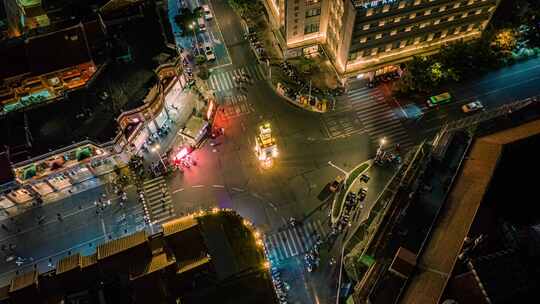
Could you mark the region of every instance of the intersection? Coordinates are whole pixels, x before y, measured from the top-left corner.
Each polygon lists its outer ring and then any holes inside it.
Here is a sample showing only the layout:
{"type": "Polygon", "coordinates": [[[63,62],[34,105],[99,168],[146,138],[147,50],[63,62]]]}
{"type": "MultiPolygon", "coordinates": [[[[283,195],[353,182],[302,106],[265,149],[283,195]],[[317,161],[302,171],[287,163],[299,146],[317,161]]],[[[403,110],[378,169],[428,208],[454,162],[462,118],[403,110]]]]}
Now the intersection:
{"type": "MultiPolygon", "coordinates": [[[[455,102],[435,110],[427,109],[423,101],[405,101],[396,103],[378,87],[368,89],[360,79],[349,83],[346,93],[338,98],[334,111],[323,114],[309,112],[292,106],[284,100],[270,87],[262,65],[258,63],[242,33],[239,19],[225,1],[212,1],[215,23],[211,32],[212,40],[222,41],[223,51],[216,51],[218,59],[217,67],[211,67],[207,86],[216,93],[218,103],[223,107],[225,135],[209,141],[192,154],[199,164],[169,177],[144,182],[143,189],[128,188],[128,202],[123,206],[118,205],[118,198],[106,191],[106,187],[98,187],[47,206],[35,208],[13,220],[3,220],[8,230],[2,232],[2,244],[15,244],[16,254],[27,259],[31,258],[45,265],[50,259],[54,261],[70,252],[90,250],[98,243],[136,230],[147,229],[144,220],[145,213],[155,225],[176,216],[216,207],[231,208],[253,221],[266,235],[265,241],[271,257],[282,265],[292,265],[290,279],[300,277],[309,288],[300,288],[298,298],[301,303],[319,298],[329,302],[333,292],[321,291],[314,286],[336,288],[335,281],[320,277],[335,277],[335,267],[324,266],[320,274],[306,275],[303,270],[302,256],[314,243],[315,235],[326,236],[330,230],[326,209],[311,213],[322,204],[316,197],[324,186],[341,173],[327,164],[329,160],[348,171],[364,160],[373,158],[381,138],[386,138],[389,147],[399,144],[404,152],[432,135],[446,122],[465,117],[459,107],[475,98],[481,98],[489,109],[518,99],[540,94],[540,87],[535,85],[540,77],[540,59],[533,59],[487,75],[468,84],[449,89],[456,97],[455,102]],[[262,122],[270,122],[274,128],[281,153],[273,168],[266,170],[261,167],[253,151],[256,128],[262,122]],[[94,202],[105,193],[112,201],[111,205],[101,210],[94,202]],[[242,88],[236,86],[234,79],[244,73],[253,80],[242,88]],[[287,224],[290,216],[305,221],[303,226],[292,228],[287,224]],[[45,216],[47,220],[43,226],[35,222],[35,216],[45,216]],[[142,190],[147,204],[141,204],[137,190],[142,190]],[[64,220],[55,220],[56,213],[62,213],[64,220]]],[[[391,176],[393,170],[381,168],[372,173],[367,201],[372,202],[391,176]]],[[[6,259],[14,254],[7,252],[0,268],[0,280],[6,279],[16,271],[23,268],[6,259]]]]}

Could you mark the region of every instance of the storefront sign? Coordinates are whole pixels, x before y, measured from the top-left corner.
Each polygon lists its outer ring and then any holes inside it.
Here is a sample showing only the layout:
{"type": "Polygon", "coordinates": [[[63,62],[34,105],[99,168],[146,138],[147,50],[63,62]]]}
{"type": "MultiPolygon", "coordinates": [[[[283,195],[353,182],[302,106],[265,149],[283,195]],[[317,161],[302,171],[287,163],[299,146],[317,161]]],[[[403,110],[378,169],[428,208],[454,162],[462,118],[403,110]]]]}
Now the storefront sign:
{"type": "Polygon", "coordinates": [[[366,8],[373,8],[378,7],[382,5],[394,3],[399,0],[371,0],[373,1],[368,1],[362,4],[363,7],[366,8]]]}

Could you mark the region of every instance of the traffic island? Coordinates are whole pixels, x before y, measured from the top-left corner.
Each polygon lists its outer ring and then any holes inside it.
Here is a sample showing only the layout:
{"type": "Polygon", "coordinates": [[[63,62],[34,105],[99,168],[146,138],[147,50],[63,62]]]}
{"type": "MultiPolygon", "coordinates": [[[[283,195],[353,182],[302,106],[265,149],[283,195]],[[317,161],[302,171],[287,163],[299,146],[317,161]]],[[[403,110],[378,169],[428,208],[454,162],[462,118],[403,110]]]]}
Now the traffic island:
{"type": "Polygon", "coordinates": [[[344,203],[349,192],[359,190],[360,186],[360,182],[358,178],[368,170],[372,166],[373,162],[372,160],[368,160],[358,165],[352,170],[348,172],[346,180],[344,182],[338,195],[334,197],[334,200],[332,206],[331,219],[331,223],[333,224],[337,223],[341,216],[343,212],[344,203]]]}

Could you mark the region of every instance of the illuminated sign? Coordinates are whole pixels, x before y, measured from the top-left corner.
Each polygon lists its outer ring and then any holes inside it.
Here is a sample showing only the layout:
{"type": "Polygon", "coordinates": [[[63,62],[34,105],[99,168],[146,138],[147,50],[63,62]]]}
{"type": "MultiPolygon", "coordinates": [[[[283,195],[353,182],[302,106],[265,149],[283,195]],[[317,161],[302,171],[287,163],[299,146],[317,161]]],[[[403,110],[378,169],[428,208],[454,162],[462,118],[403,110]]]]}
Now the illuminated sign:
{"type": "Polygon", "coordinates": [[[382,5],[394,3],[398,1],[399,0],[370,0],[372,1],[367,1],[361,5],[365,8],[374,8],[382,5]]]}

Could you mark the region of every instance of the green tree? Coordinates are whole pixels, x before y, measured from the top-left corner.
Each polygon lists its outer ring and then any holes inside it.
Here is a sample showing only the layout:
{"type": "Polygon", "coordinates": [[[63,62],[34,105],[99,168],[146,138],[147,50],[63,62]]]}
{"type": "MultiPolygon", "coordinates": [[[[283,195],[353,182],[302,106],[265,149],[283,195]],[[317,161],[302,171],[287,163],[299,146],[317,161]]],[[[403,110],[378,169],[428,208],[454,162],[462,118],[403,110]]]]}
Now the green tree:
{"type": "Polygon", "coordinates": [[[204,65],[199,67],[198,77],[202,79],[203,80],[207,80],[209,77],[210,76],[208,68],[204,65]]]}
{"type": "Polygon", "coordinates": [[[315,60],[303,56],[299,58],[298,67],[299,72],[303,74],[310,74],[315,73],[318,69],[319,68],[315,60]]]}
{"type": "Polygon", "coordinates": [[[228,3],[239,16],[243,18],[251,18],[258,15],[262,13],[263,8],[262,4],[258,1],[254,0],[228,0],[228,3]]]}
{"type": "Polygon", "coordinates": [[[193,11],[187,8],[183,8],[178,15],[173,18],[182,31],[182,35],[193,35],[193,30],[189,27],[191,26],[197,27],[194,29],[197,30],[198,24],[197,19],[202,16],[202,9],[198,8],[193,11]]]}
{"type": "Polygon", "coordinates": [[[205,61],[206,63],[206,56],[202,55],[198,55],[195,57],[195,61],[197,65],[202,65],[205,61]]]}

